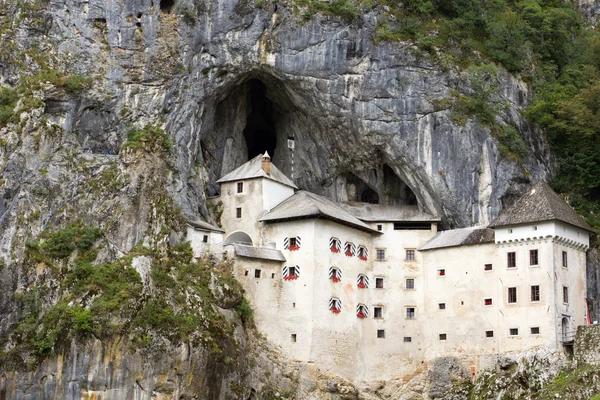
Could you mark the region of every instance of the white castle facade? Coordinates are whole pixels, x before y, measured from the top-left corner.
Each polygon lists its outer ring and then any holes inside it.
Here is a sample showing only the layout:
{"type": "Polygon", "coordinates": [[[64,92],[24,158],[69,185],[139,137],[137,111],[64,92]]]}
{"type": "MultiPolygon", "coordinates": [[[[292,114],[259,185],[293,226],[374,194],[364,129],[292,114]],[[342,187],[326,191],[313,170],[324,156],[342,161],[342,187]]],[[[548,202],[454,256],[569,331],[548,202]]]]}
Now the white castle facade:
{"type": "Polygon", "coordinates": [[[341,204],[298,188],[272,164],[267,155],[257,157],[221,178],[222,230],[202,222],[190,225],[188,236],[196,253],[224,251],[234,260],[236,278],[241,282],[254,309],[257,328],[290,359],[314,365],[354,381],[402,379],[433,359],[444,356],[461,356],[473,374],[488,366],[486,360],[496,354],[538,347],[559,350],[571,344],[576,326],[588,323],[586,300],[586,257],[591,229],[568,205],[545,184],[539,184],[503,212],[490,226],[437,231],[439,218],[421,211],[415,206],[387,206],[372,204],[341,204]]]}

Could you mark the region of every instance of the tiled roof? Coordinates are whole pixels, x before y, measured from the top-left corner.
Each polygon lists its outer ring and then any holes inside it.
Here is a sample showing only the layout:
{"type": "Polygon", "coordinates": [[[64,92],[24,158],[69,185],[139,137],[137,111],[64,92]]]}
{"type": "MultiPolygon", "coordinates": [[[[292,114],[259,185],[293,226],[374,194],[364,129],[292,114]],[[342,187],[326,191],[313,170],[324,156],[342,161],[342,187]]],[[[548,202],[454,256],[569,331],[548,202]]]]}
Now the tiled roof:
{"type": "Polygon", "coordinates": [[[196,228],[202,230],[218,232],[224,233],[225,231],[222,229],[206,222],[198,220],[194,220],[194,221],[189,220],[188,219],[187,224],[194,228],[196,228]]]}
{"type": "Polygon", "coordinates": [[[217,183],[221,183],[261,177],[275,181],[291,187],[295,189],[298,189],[296,185],[271,162],[270,174],[267,174],[262,167],[262,161],[263,155],[259,155],[227,174],[217,181],[217,183]]]}
{"type": "Polygon", "coordinates": [[[516,200],[514,204],[501,212],[499,216],[488,226],[493,227],[499,227],[503,226],[524,224],[554,220],[558,220],[581,228],[593,232],[593,230],[577,212],[544,182],[539,182],[526,193],[516,200]]]}
{"type": "Polygon", "coordinates": [[[263,217],[260,221],[269,222],[309,218],[312,217],[330,219],[345,225],[349,226],[372,233],[382,233],[373,229],[331,200],[319,195],[305,191],[298,191],[292,196],[282,202],[263,217]]]}
{"type": "Polygon", "coordinates": [[[493,229],[477,227],[470,227],[443,231],[438,233],[430,240],[418,249],[419,251],[459,246],[494,242],[494,233],[493,229]]]}
{"type": "Polygon", "coordinates": [[[412,222],[440,221],[439,217],[420,211],[417,206],[407,205],[385,205],[362,203],[345,203],[340,205],[350,213],[362,221],[377,222],[414,221],[412,222]]]}
{"type": "Polygon", "coordinates": [[[281,251],[274,249],[275,248],[257,247],[240,244],[233,244],[235,253],[238,256],[252,258],[285,262],[286,260],[281,251]]]}

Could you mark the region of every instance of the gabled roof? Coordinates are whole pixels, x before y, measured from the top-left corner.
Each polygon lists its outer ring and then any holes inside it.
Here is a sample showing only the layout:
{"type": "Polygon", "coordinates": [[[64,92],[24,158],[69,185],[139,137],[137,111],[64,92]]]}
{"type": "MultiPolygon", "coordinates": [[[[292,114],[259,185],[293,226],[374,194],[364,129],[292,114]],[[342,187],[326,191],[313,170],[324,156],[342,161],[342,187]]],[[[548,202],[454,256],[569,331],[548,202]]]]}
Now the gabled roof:
{"type": "Polygon", "coordinates": [[[235,253],[237,256],[260,259],[276,261],[285,262],[286,260],[281,251],[273,248],[261,247],[256,247],[235,243],[233,244],[235,253]]]}
{"type": "Polygon", "coordinates": [[[438,232],[435,236],[417,250],[423,251],[449,247],[487,243],[491,243],[494,242],[494,232],[492,229],[477,227],[467,227],[469,228],[464,228],[449,230],[438,232]]]}
{"type": "Polygon", "coordinates": [[[225,232],[224,230],[220,228],[206,222],[198,220],[189,220],[188,219],[187,224],[194,228],[207,231],[211,231],[223,233],[225,232]]]}
{"type": "Polygon", "coordinates": [[[260,221],[271,222],[310,218],[323,218],[335,221],[342,224],[371,233],[382,233],[373,229],[345,210],[338,204],[322,196],[305,191],[298,191],[292,196],[282,202],[264,216],[260,221]]]}
{"type": "Polygon", "coordinates": [[[346,203],[340,205],[347,211],[362,221],[375,222],[395,222],[400,221],[423,222],[430,222],[440,221],[439,217],[420,211],[417,206],[409,205],[386,205],[363,203],[346,203]]]}
{"type": "Polygon", "coordinates": [[[570,224],[588,231],[595,232],[576,211],[544,182],[540,181],[535,185],[526,193],[516,200],[514,204],[501,212],[499,216],[488,226],[491,227],[498,227],[512,225],[526,224],[545,221],[556,220],[570,224]]]}
{"type": "Polygon", "coordinates": [[[256,178],[264,178],[272,180],[291,187],[295,189],[298,189],[296,185],[271,162],[270,174],[267,174],[262,167],[262,161],[263,155],[259,153],[259,155],[217,180],[217,183],[221,183],[256,178]]]}

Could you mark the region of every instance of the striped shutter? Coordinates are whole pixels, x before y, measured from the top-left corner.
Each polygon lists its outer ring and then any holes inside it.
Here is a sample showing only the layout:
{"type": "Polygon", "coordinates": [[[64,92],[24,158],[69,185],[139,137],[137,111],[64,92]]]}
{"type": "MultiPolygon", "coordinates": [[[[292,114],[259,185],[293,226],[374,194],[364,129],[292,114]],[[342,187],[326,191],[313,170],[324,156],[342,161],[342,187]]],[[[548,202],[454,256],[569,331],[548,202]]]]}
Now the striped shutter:
{"type": "Polygon", "coordinates": [[[356,246],[352,243],[347,241],[344,247],[344,252],[346,252],[350,251],[350,252],[353,257],[356,253],[356,246]]]}
{"type": "Polygon", "coordinates": [[[341,300],[337,298],[332,297],[329,302],[329,309],[338,308],[336,309],[341,310],[341,300]]]}
{"type": "Polygon", "coordinates": [[[296,236],[296,245],[299,247],[301,247],[301,238],[298,236],[296,236]]]}
{"type": "Polygon", "coordinates": [[[357,284],[363,283],[367,289],[369,286],[369,280],[367,276],[363,274],[359,274],[357,278],[357,284]]]}
{"type": "Polygon", "coordinates": [[[282,273],[283,278],[286,278],[289,274],[289,269],[286,265],[285,267],[284,265],[282,273]]]}
{"type": "Polygon", "coordinates": [[[300,269],[298,265],[296,265],[295,268],[296,276],[299,277],[300,277],[300,269]]]}
{"type": "Polygon", "coordinates": [[[331,236],[329,243],[329,248],[335,248],[339,251],[341,251],[341,243],[339,239],[332,237],[331,236]]]}
{"type": "Polygon", "coordinates": [[[362,246],[363,251],[363,255],[366,257],[368,257],[368,249],[366,247],[362,246]]]}
{"type": "Polygon", "coordinates": [[[287,237],[286,238],[285,236],[284,241],[283,247],[286,251],[289,247],[289,238],[287,237]]]}
{"type": "Polygon", "coordinates": [[[364,304],[358,304],[356,308],[356,313],[357,315],[361,313],[362,312],[367,318],[368,316],[368,306],[367,306],[364,304]]]}
{"type": "Polygon", "coordinates": [[[334,267],[330,267],[329,270],[329,279],[332,279],[335,275],[339,279],[343,278],[342,277],[341,269],[334,267]]]}

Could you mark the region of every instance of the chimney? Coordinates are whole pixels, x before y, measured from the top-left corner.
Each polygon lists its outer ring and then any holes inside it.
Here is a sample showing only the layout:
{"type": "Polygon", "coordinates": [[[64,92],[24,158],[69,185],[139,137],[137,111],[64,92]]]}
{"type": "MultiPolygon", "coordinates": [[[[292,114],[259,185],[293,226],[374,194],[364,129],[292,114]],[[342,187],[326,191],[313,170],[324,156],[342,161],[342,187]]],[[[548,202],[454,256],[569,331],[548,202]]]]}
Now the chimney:
{"type": "Polygon", "coordinates": [[[271,169],[271,159],[267,151],[265,151],[265,152],[262,159],[262,169],[269,175],[270,175],[271,169]]]}

